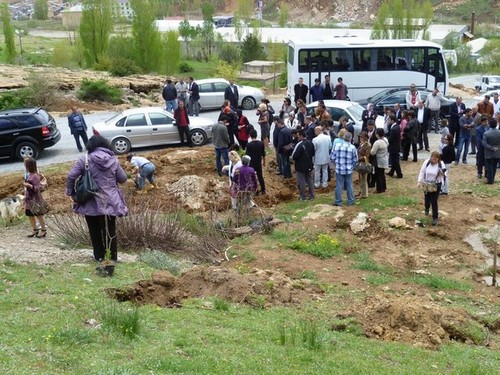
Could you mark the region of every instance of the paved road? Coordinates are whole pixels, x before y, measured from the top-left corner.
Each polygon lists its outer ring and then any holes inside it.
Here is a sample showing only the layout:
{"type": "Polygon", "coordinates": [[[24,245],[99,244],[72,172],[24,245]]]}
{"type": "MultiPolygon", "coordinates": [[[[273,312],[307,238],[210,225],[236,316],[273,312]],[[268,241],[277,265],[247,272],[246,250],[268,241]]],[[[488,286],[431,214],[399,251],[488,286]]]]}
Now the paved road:
{"type": "MultiPolygon", "coordinates": [[[[78,151],[73,137],[70,133],[66,117],[56,117],[55,119],[59,130],[61,131],[61,139],[56,145],[41,152],[37,161],[39,167],[43,168],[45,166],[65,162],[77,160],[81,155],[78,151]]],[[[24,167],[22,162],[6,158],[0,158],[0,173],[16,171],[23,171],[24,167]]],[[[115,112],[96,112],[85,116],[86,121],[90,128],[96,122],[106,120],[112,116],[115,112]]],[[[243,112],[252,124],[257,124],[256,109],[252,110],[244,110],[243,112]]],[[[200,116],[208,118],[214,121],[218,119],[220,111],[209,111],[207,112],[202,112],[200,116]]],[[[281,102],[270,102],[274,109],[279,109],[281,106],[281,102]]],[[[148,151],[164,148],[165,147],[157,147],[155,148],[147,148],[148,151]]],[[[255,126],[258,133],[260,132],[259,126],[255,126]]],[[[92,131],[89,129],[89,137],[92,131]]],[[[172,146],[164,146],[167,147],[174,147],[172,146]]]]}

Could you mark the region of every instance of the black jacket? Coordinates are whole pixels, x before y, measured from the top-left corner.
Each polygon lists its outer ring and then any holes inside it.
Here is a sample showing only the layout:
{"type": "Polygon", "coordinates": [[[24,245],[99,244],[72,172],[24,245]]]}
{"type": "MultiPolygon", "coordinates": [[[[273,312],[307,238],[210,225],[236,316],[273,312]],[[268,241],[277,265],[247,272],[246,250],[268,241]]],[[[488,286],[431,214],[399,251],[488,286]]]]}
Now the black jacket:
{"type": "Polygon", "coordinates": [[[390,129],[389,131],[388,138],[389,143],[388,147],[388,151],[391,155],[391,153],[396,153],[400,152],[401,148],[400,143],[401,143],[400,130],[400,126],[397,124],[393,124],[390,129]]]}
{"type": "Polygon", "coordinates": [[[447,144],[447,145],[443,147],[441,157],[442,161],[446,164],[451,164],[454,160],[455,162],[455,149],[453,145],[451,144],[447,144]]]}
{"type": "Polygon", "coordinates": [[[283,149],[283,146],[287,145],[291,143],[292,143],[293,138],[292,136],[291,129],[285,126],[281,128],[280,129],[278,133],[278,139],[277,152],[283,154],[285,153],[283,149]]]}
{"type": "Polygon", "coordinates": [[[238,108],[239,95],[237,86],[233,85],[234,90],[234,94],[231,86],[226,87],[224,95],[224,99],[230,101],[232,107],[234,108],[238,108]]]}
{"type": "Polygon", "coordinates": [[[199,92],[199,88],[197,83],[193,81],[193,82],[188,85],[190,92],[190,98],[192,98],[194,100],[199,100],[200,98],[199,92]]]}
{"type": "Polygon", "coordinates": [[[294,163],[295,167],[295,171],[305,173],[312,171],[314,166],[313,165],[314,145],[310,140],[306,139],[296,145],[292,154],[292,158],[295,162],[294,163]]]}
{"type": "Polygon", "coordinates": [[[415,112],[415,117],[417,120],[418,123],[418,113],[423,110],[424,112],[423,117],[423,121],[422,125],[426,126],[427,125],[428,125],[431,115],[431,111],[429,108],[425,107],[421,108],[417,108],[417,109],[415,112]]]}
{"type": "Polygon", "coordinates": [[[172,84],[168,84],[163,88],[162,95],[163,99],[166,101],[171,101],[176,99],[177,97],[177,91],[174,85],[172,84]]]}
{"type": "Polygon", "coordinates": [[[303,103],[307,103],[307,95],[309,90],[307,86],[308,85],[302,84],[302,86],[297,83],[297,84],[294,85],[294,100],[296,104],[298,100],[298,99],[302,99],[305,102],[303,103]]]}

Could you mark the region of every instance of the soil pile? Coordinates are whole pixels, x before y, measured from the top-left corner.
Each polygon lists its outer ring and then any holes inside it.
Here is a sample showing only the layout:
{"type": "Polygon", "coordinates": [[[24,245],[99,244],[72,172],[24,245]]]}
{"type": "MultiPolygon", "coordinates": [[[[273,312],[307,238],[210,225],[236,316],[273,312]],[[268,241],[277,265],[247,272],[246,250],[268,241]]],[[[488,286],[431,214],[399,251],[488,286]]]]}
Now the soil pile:
{"type": "Polygon", "coordinates": [[[394,341],[410,343],[425,348],[434,349],[451,340],[472,344],[485,344],[481,335],[477,335],[477,330],[471,329],[471,326],[480,327],[465,310],[456,308],[445,308],[434,302],[431,296],[400,296],[396,295],[386,296],[377,295],[365,299],[365,304],[358,309],[350,311],[347,316],[353,317],[362,326],[366,336],[387,341],[394,341]]]}
{"type": "Polygon", "coordinates": [[[254,269],[250,274],[241,274],[237,270],[226,268],[201,266],[193,268],[177,278],[173,276],[167,271],[157,271],[153,273],[151,280],[143,280],[124,289],[109,289],[108,293],[119,301],[131,301],[141,304],[154,304],[164,307],[176,307],[181,306],[183,300],[189,298],[218,297],[234,303],[241,303],[259,307],[267,307],[279,305],[291,305],[314,299],[323,294],[323,290],[318,286],[305,279],[294,280],[276,271],[254,269]]]}

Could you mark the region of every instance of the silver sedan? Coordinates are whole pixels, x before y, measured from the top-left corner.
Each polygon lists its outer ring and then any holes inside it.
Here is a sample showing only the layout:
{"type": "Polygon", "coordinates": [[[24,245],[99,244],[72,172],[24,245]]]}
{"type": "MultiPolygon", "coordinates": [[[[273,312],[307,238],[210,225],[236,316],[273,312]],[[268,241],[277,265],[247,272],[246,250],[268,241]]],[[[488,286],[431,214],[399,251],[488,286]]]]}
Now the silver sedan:
{"type": "MultiPolygon", "coordinates": [[[[161,108],[151,107],[144,107],[129,109],[118,113],[106,121],[96,123],[92,126],[93,134],[102,136],[110,142],[114,152],[117,154],[124,154],[129,152],[133,148],[163,145],[174,144],[180,143],[180,138],[173,114],[161,108]]],[[[203,146],[212,136],[212,128],[214,124],[212,120],[201,117],[189,117],[190,125],[189,125],[191,141],[194,146],[203,146]]]]}

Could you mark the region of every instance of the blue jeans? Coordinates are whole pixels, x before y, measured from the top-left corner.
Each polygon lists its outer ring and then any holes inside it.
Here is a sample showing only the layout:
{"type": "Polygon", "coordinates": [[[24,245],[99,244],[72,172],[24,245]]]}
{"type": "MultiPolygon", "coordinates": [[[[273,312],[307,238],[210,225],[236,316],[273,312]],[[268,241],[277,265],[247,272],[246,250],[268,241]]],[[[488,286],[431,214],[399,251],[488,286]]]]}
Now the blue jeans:
{"type": "Polygon", "coordinates": [[[155,165],[152,163],[145,163],[140,169],[139,176],[137,179],[137,186],[141,191],[144,187],[146,179],[151,183],[149,184],[154,184],[155,182],[154,174],[155,170],[155,165]]]}
{"type": "Polygon", "coordinates": [[[284,178],[288,178],[292,177],[290,162],[289,157],[284,154],[280,153],[278,154],[280,161],[280,171],[284,178]]]}
{"type": "Polygon", "coordinates": [[[345,175],[336,173],[335,199],[335,206],[342,206],[342,193],[344,186],[347,191],[347,205],[353,205],[355,202],[354,191],[353,187],[352,174],[353,173],[345,175]]]}
{"type": "Polygon", "coordinates": [[[460,135],[459,140],[457,146],[455,161],[458,162],[463,151],[462,159],[463,163],[467,161],[467,156],[469,148],[470,141],[470,137],[469,135],[465,136],[460,135]]]}
{"type": "Polygon", "coordinates": [[[175,98],[174,100],[166,101],[166,110],[172,112],[176,109],[177,109],[177,101],[175,98]]]}
{"type": "Polygon", "coordinates": [[[215,148],[215,151],[216,165],[219,176],[222,176],[222,169],[223,165],[221,161],[221,156],[224,161],[224,165],[229,165],[228,148],[226,147],[224,148],[215,148]]]}

